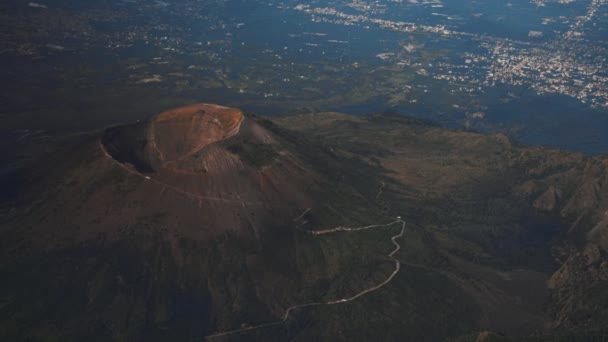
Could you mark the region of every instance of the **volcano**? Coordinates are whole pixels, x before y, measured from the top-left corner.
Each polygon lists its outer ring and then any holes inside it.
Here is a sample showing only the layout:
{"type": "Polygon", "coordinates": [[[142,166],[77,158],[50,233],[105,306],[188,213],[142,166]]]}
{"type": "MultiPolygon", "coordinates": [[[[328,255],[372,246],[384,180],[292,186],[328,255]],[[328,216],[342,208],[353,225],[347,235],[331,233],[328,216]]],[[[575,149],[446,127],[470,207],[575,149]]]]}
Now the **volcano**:
{"type": "Polygon", "coordinates": [[[363,117],[336,113],[310,113],[269,120],[231,108],[208,104],[196,104],[163,112],[144,121],[108,128],[101,132],[46,140],[28,147],[37,158],[19,173],[25,185],[14,199],[0,203],[0,340],[180,341],[254,340],[267,341],[488,340],[503,334],[517,339],[529,337],[552,340],[568,331],[576,340],[605,339],[606,329],[608,166],[607,158],[514,144],[503,135],[483,135],[467,131],[446,129],[427,121],[388,113],[363,117]]]}
{"type": "MultiPolygon", "coordinates": [[[[192,219],[188,233],[198,235],[214,234],[219,230],[231,229],[246,234],[260,234],[260,227],[274,226],[274,222],[287,222],[312,207],[313,199],[307,189],[322,181],[321,174],[281,143],[280,138],[254,120],[245,116],[241,110],[209,104],[197,104],[164,112],[143,123],[110,128],[105,131],[101,140],[100,148],[108,160],[146,183],[145,189],[156,188],[163,196],[158,196],[158,200],[180,203],[179,210],[196,213],[196,215],[179,215],[192,219]],[[205,222],[206,230],[195,228],[196,222],[205,222]]],[[[143,195],[136,192],[135,196],[143,195]]]]}
{"type": "MultiPolygon", "coordinates": [[[[353,224],[384,217],[380,207],[350,184],[352,180],[365,178],[352,161],[340,160],[325,148],[266,120],[244,114],[241,110],[209,104],[196,104],[164,112],[142,122],[114,127],[61,146],[57,152],[36,166],[33,173],[29,200],[36,205],[19,207],[3,226],[2,250],[7,271],[14,275],[3,289],[19,300],[9,300],[6,312],[22,312],[7,319],[17,325],[3,336],[54,336],[58,338],[129,340],[200,339],[213,333],[237,328],[244,324],[261,324],[282,317],[287,307],[333,294],[325,288],[334,276],[354,267],[358,262],[345,263],[318,239],[307,233],[312,229],[325,229],[341,224],[353,224]],[[50,307],[61,302],[61,314],[45,316],[36,327],[20,328],[20,324],[40,319],[36,306],[50,307]],[[332,264],[331,270],[318,266],[332,264]]],[[[391,270],[381,268],[353,287],[353,292],[390,275],[391,270]]],[[[386,243],[392,243],[387,232],[386,243]]]]}

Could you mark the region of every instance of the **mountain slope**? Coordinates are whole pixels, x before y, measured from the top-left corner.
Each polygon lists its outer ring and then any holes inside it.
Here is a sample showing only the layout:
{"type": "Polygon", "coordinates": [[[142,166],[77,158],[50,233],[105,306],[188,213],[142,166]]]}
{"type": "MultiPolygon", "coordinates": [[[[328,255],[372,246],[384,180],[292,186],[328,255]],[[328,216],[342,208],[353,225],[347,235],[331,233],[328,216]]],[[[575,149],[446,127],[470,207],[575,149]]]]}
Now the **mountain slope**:
{"type": "Polygon", "coordinates": [[[487,136],[471,132],[447,130],[416,119],[387,115],[358,118],[336,113],[317,113],[284,118],[276,121],[286,127],[317,136],[320,143],[330,146],[337,154],[360,156],[369,163],[384,169],[379,191],[381,200],[387,211],[405,213],[408,220],[421,227],[418,240],[406,242],[400,260],[417,264],[451,276],[476,299],[483,311],[479,328],[503,332],[512,335],[527,331],[543,334],[561,334],[573,332],[582,336],[607,333],[605,312],[606,294],[606,211],[608,207],[608,160],[545,148],[517,146],[501,135],[487,136]]]}
{"type": "Polygon", "coordinates": [[[110,128],[101,133],[46,143],[36,162],[21,173],[30,183],[13,202],[5,203],[0,228],[0,273],[5,280],[0,287],[0,337],[7,340],[205,340],[433,340],[465,340],[495,332],[517,339],[533,336],[602,336],[606,333],[604,307],[607,191],[606,160],[557,150],[519,146],[501,135],[490,136],[443,128],[425,121],[394,115],[357,117],[336,113],[303,114],[270,121],[244,114],[239,110],[201,103],[169,111],[140,123],[110,128]],[[354,301],[340,301],[361,294],[354,301]]]}

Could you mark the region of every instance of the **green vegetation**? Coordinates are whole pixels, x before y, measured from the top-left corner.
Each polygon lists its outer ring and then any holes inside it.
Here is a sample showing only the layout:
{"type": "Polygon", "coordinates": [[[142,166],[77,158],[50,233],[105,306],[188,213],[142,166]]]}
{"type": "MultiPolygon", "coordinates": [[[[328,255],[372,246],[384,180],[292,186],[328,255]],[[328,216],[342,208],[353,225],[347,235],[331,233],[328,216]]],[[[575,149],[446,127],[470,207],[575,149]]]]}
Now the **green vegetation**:
{"type": "Polygon", "coordinates": [[[248,142],[244,142],[231,144],[227,147],[229,151],[239,156],[242,161],[254,168],[261,168],[270,164],[276,158],[278,154],[276,150],[272,145],[254,142],[248,142]]]}

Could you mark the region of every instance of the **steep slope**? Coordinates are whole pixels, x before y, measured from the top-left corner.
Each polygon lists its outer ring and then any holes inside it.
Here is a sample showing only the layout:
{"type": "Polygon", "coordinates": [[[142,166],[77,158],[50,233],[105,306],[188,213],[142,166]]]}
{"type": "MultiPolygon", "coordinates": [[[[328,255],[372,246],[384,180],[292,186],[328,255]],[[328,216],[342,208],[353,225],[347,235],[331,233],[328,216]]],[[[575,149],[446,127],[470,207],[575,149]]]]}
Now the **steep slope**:
{"type": "Polygon", "coordinates": [[[240,234],[264,234],[259,229],[288,221],[312,206],[313,199],[307,189],[312,186],[321,186],[322,177],[320,173],[278,142],[273,134],[253,120],[245,117],[240,110],[205,104],[200,104],[164,112],[146,122],[131,126],[110,128],[105,132],[100,146],[108,160],[116,161],[118,165],[164,192],[163,201],[176,196],[190,204],[186,212],[195,211],[209,216],[192,217],[192,223],[181,227],[194,227],[196,221],[205,222],[209,229],[186,232],[200,236],[217,234],[209,228],[216,227],[233,230],[240,234]]]}

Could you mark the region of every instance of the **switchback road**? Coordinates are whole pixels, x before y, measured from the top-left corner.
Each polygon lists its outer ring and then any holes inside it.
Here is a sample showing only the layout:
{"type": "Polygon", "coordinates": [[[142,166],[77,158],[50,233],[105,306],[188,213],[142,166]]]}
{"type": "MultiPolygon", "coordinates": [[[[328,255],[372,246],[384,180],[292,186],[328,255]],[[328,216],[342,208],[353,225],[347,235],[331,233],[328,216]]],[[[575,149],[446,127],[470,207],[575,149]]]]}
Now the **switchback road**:
{"type": "Polygon", "coordinates": [[[346,303],[353,301],[367,294],[378,290],[391,282],[400,269],[400,262],[393,256],[399,251],[401,247],[396,240],[403,236],[405,231],[405,222],[399,216],[396,221],[382,225],[373,225],[356,228],[338,227],[331,229],[319,231],[309,231],[314,235],[320,235],[341,232],[352,232],[389,226],[401,223],[401,229],[399,233],[390,238],[395,247],[387,256],[393,260],[395,264],[394,270],[385,280],[380,283],[368,288],[349,297],[334,300],[326,302],[314,302],[296,305],[290,307],[286,309],[281,319],[277,321],[233,330],[229,331],[221,332],[206,336],[207,340],[219,337],[230,335],[281,324],[288,320],[291,313],[295,310],[307,307],[326,305],[334,305],[346,303]]]}

